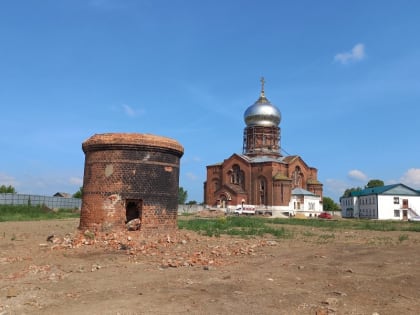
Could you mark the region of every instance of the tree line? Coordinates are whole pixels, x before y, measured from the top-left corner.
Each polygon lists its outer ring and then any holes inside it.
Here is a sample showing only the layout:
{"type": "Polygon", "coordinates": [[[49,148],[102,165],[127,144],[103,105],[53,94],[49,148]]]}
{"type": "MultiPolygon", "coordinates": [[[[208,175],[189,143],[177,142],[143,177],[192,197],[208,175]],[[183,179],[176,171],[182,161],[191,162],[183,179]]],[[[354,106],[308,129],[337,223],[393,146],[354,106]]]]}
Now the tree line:
{"type": "Polygon", "coordinates": [[[0,188],[0,193],[13,193],[13,194],[17,193],[14,187],[10,185],[9,186],[1,185],[0,188]]]}

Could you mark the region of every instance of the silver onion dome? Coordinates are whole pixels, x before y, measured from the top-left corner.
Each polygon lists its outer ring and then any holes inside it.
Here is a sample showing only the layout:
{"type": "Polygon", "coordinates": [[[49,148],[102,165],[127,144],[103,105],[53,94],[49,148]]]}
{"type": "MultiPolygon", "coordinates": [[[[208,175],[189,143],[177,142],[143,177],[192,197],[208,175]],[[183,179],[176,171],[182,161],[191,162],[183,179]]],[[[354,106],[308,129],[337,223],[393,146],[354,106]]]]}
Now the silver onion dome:
{"type": "Polygon", "coordinates": [[[264,78],[261,79],[262,87],[259,99],[245,111],[244,116],[244,120],[247,126],[279,126],[281,119],[281,114],[279,110],[275,105],[271,104],[269,100],[265,97],[264,90],[264,78]]]}

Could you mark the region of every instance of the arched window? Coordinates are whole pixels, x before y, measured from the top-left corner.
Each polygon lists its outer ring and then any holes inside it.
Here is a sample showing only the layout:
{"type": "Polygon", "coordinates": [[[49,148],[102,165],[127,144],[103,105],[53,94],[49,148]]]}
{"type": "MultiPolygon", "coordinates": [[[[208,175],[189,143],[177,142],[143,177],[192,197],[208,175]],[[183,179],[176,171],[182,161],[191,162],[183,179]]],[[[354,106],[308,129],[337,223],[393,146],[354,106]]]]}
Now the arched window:
{"type": "Polygon", "coordinates": [[[230,179],[230,183],[233,184],[240,185],[242,186],[244,182],[244,172],[240,169],[239,165],[235,164],[228,172],[228,175],[230,179]]]}
{"type": "Polygon", "coordinates": [[[294,171],[292,175],[292,184],[293,188],[300,187],[302,188],[302,181],[303,175],[299,166],[296,166],[294,171]]]}
{"type": "Polygon", "coordinates": [[[260,205],[265,205],[266,203],[266,197],[267,193],[266,189],[267,185],[266,179],[264,177],[260,177],[258,180],[257,191],[258,200],[260,205]]]}
{"type": "Polygon", "coordinates": [[[214,191],[217,191],[220,187],[219,180],[215,179],[213,181],[213,185],[214,191]]]}

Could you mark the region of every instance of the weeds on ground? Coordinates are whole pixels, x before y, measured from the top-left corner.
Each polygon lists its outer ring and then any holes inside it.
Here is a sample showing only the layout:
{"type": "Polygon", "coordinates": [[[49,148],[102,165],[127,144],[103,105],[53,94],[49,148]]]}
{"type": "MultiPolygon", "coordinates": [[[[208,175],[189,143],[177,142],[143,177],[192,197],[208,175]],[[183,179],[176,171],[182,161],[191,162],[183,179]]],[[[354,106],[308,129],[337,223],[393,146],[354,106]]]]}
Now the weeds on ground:
{"type": "Polygon", "coordinates": [[[184,217],[194,216],[196,214],[192,212],[182,212],[180,215],[184,217]]]}
{"type": "Polygon", "coordinates": [[[311,231],[303,231],[302,234],[303,236],[308,237],[312,237],[316,235],[316,234],[311,231]]]}
{"type": "Polygon", "coordinates": [[[409,236],[406,234],[400,234],[398,239],[400,243],[406,240],[408,240],[409,236]]]}
{"type": "Polygon", "coordinates": [[[330,240],[336,239],[335,238],[335,234],[333,233],[331,234],[323,234],[318,236],[318,241],[321,243],[326,243],[330,240]]]}
{"type": "MultiPolygon", "coordinates": [[[[270,235],[280,238],[293,238],[293,233],[278,225],[298,225],[310,227],[311,229],[318,228],[330,233],[323,234],[319,236],[318,241],[325,243],[335,238],[335,232],[341,232],[344,230],[361,230],[384,231],[407,231],[420,232],[420,224],[410,222],[392,221],[377,221],[358,219],[330,220],[310,219],[278,218],[266,218],[251,216],[226,216],[228,217],[210,218],[189,218],[189,220],[179,220],[178,223],[180,229],[192,230],[208,236],[233,235],[243,237],[270,235]]],[[[309,230],[301,232],[304,237],[312,237],[318,235],[309,230]]],[[[400,234],[399,241],[401,242],[408,239],[408,234],[400,234]]],[[[388,240],[378,240],[373,241],[387,244],[388,240]]]]}
{"type": "Polygon", "coordinates": [[[405,231],[420,232],[420,222],[407,222],[401,221],[379,220],[357,219],[328,220],[320,219],[311,219],[281,218],[273,218],[270,223],[282,225],[297,225],[320,228],[325,228],[329,231],[333,231],[341,229],[365,230],[382,231],[405,231]]]}
{"type": "Polygon", "coordinates": [[[79,211],[72,209],[60,209],[56,210],[48,209],[47,207],[39,205],[34,206],[30,205],[0,205],[0,222],[11,221],[33,221],[40,220],[57,219],[72,218],[76,218],[80,217],[79,211]]]}
{"type": "Polygon", "coordinates": [[[268,226],[268,224],[272,222],[264,218],[252,217],[220,217],[216,219],[196,219],[181,221],[178,222],[179,228],[182,229],[192,230],[208,236],[215,236],[217,237],[223,234],[226,235],[233,235],[243,237],[258,236],[262,236],[267,234],[272,235],[278,238],[290,238],[292,234],[282,227],[280,228],[268,226]]]}
{"type": "Polygon", "coordinates": [[[369,239],[367,243],[370,245],[392,245],[394,244],[394,240],[391,237],[387,236],[385,237],[374,237],[369,239]]]}

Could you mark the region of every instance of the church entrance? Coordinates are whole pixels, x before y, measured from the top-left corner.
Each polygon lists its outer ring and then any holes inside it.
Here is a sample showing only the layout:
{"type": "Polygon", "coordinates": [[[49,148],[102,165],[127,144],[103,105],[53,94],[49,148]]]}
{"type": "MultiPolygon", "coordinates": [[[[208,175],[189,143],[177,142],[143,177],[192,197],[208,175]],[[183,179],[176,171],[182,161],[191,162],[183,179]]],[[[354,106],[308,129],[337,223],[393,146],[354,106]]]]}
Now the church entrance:
{"type": "Polygon", "coordinates": [[[227,208],[231,199],[230,193],[224,192],[219,195],[218,204],[220,208],[227,208]]]}

